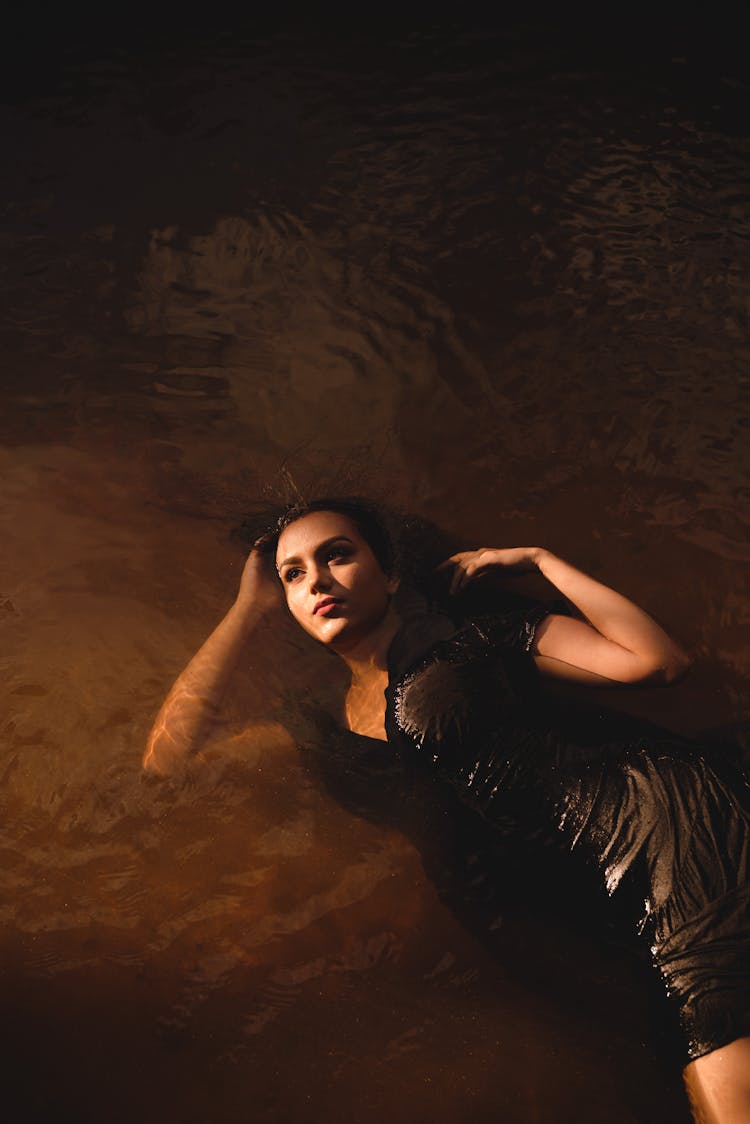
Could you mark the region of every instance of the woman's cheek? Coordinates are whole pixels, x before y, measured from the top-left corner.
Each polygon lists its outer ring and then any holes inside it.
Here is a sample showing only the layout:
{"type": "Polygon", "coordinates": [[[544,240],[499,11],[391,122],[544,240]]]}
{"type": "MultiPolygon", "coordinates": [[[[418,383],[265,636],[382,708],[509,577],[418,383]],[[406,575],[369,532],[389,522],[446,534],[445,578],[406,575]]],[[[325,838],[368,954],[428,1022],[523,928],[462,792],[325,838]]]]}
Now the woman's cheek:
{"type": "Polygon", "coordinates": [[[287,607],[290,613],[296,620],[300,621],[300,614],[298,600],[294,595],[294,590],[287,586],[285,590],[286,601],[287,607]]]}

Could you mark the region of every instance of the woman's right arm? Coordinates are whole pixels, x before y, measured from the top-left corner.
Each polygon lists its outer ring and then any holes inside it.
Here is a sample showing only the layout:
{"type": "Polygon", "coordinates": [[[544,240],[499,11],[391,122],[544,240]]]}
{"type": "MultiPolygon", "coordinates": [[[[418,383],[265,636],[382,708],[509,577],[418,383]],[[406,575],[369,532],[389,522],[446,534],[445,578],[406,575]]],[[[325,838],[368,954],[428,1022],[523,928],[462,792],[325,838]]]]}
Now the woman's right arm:
{"type": "Polygon", "coordinates": [[[254,548],[245,565],[237,598],[225,617],[205,642],[175,682],[159,712],[149,735],[142,766],[149,772],[163,776],[174,772],[184,765],[190,756],[202,747],[234,670],[250,639],[268,613],[282,604],[281,589],[272,572],[269,557],[254,548]]]}

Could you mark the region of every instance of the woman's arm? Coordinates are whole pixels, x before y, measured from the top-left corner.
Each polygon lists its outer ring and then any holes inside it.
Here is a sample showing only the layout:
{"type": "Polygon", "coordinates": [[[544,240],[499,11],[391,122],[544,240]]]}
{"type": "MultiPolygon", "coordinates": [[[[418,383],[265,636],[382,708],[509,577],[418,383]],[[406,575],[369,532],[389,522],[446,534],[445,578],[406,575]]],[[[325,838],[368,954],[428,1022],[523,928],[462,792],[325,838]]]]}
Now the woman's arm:
{"type": "Polygon", "coordinates": [[[491,569],[502,569],[516,573],[537,569],[584,615],[589,623],[555,614],[546,617],[537,627],[532,652],[541,671],[554,676],[586,682],[667,685],[683,677],[690,665],[689,657],[648,614],[616,591],[602,584],[543,548],[486,549],[453,555],[447,562],[454,566],[450,592],[457,593],[470,581],[491,569]]]}
{"type": "Polygon", "coordinates": [[[279,585],[271,576],[265,557],[254,549],[245,565],[237,598],[228,613],[202,646],[175,682],[160,710],[149,735],[143,765],[146,770],[157,775],[166,775],[175,771],[203,744],[234,670],[250,639],[267,613],[282,601],[279,585]]]}

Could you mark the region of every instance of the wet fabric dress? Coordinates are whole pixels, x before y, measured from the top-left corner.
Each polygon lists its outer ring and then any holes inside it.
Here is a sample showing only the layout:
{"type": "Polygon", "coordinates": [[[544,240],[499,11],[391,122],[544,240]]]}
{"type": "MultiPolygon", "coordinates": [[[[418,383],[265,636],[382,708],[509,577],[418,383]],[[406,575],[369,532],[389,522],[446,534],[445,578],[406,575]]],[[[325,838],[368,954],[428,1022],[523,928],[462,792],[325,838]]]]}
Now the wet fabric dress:
{"type": "Polygon", "coordinates": [[[543,705],[530,652],[537,623],[551,610],[538,605],[478,618],[460,627],[437,613],[408,618],[389,649],[386,730],[389,743],[415,769],[439,777],[481,816],[505,830],[512,819],[520,831],[546,832],[559,848],[596,864],[611,896],[626,882],[637,890],[632,922],[647,943],[670,1000],[676,1004],[691,1060],[750,1032],[750,786],[734,763],[697,744],[643,722],[590,711],[582,716],[568,707],[543,705]]]}

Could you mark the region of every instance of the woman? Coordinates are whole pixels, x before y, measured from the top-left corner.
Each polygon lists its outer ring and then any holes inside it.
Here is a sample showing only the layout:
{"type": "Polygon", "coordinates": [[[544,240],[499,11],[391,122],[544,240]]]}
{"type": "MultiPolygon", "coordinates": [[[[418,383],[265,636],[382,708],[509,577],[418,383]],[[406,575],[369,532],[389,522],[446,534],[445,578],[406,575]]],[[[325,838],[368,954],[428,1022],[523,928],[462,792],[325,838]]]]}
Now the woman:
{"type": "Polygon", "coordinates": [[[474,617],[458,625],[449,615],[415,606],[405,595],[384,518],[362,500],[323,500],[291,509],[248,555],[235,604],[175,683],[155,722],[144,760],[145,768],[160,775],[170,772],[202,746],[234,667],[261,622],[283,602],[303,630],[346,662],[351,677],[344,704],[345,726],[355,735],[389,745],[417,768],[439,777],[490,822],[507,822],[508,810],[531,825],[545,825],[569,851],[584,851],[598,863],[610,894],[625,880],[637,886],[646,911],[637,921],[679,1013],[687,1041],[686,1085],[698,1122],[750,1124],[750,789],[745,778],[719,757],[709,760],[698,745],[643,724],[618,739],[599,714],[582,724],[558,712],[553,722],[535,694],[535,673],[592,684],[671,684],[686,674],[688,657],[653,619],[627,599],[542,548],[480,549],[455,553],[438,567],[454,600],[490,572],[540,571],[578,612],[578,618],[542,605],[474,617]]]}

